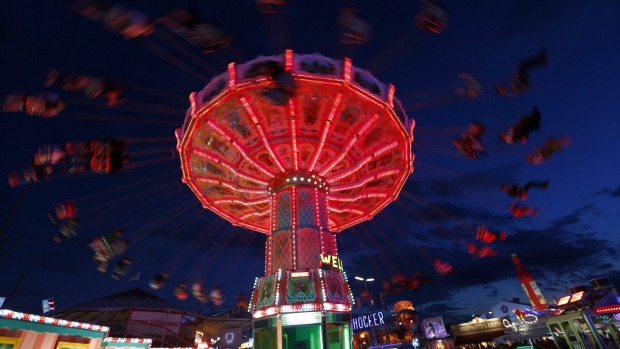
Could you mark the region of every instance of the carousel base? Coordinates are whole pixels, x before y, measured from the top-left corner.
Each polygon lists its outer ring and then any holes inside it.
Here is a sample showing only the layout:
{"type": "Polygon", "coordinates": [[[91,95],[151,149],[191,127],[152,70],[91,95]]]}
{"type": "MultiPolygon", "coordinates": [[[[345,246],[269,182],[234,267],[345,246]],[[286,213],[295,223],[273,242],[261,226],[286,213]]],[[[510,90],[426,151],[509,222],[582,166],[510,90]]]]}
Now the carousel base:
{"type": "Polygon", "coordinates": [[[349,319],[351,314],[328,313],[324,315],[320,312],[301,312],[253,320],[253,349],[352,349],[352,336],[349,322],[334,322],[344,320],[342,315],[348,315],[349,319]]]}

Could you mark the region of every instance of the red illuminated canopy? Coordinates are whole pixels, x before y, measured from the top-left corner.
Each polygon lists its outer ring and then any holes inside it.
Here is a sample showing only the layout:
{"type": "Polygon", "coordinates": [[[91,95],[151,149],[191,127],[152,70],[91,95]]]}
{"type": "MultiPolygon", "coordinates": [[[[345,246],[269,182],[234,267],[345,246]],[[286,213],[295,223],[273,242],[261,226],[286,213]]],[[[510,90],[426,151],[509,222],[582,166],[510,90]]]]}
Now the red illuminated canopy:
{"type": "Polygon", "coordinates": [[[243,64],[230,64],[227,72],[215,78],[201,91],[190,96],[191,105],[182,128],[176,130],[184,181],[206,207],[234,224],[269,234],[272,192],[287,180],[321,180],[327,193],[328,225],[330,230],[336,232],[371,218],[388,204],[395,199],[413,169],[411,146],[414,122],[406,116],[394,94],[393,86],[381,83],[368,72],[352,66],[348,59],[343,62],[318,55],[299,55],[288,51],[284,55],[261,57],[243,64]],[[275,105],[264,94],[265,89],[275,86],[272,78],[257,74],[257,66],[273,60],[293,75],[295,92],[286,105],[275,105]]]}

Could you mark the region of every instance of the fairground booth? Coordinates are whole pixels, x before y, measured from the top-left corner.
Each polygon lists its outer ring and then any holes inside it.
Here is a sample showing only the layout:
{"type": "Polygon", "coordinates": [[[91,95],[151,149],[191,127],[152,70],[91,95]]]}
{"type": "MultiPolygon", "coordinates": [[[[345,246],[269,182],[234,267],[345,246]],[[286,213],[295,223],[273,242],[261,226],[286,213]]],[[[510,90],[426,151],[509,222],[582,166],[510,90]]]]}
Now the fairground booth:
{"type": "Polygon", "coordinates": [[[354,332],[353,343],[355,349],[411,348],[446,349],[453,349],[453,341],[448,335],[441,316],[427,318],[419,321],[418,316],[414,309],[412,302],[406,300],[402,300],[395,303],[389,313],[382,310],[369,310],[353,313],[352,328],[354,332]]]}
{"type": "Polygon", "coordinates": [[[567,348],[574,349],[590,348],[613,349],[620,348],[620,297],[607,277],[590,279],[590,286],[576,286],[570,288],[571,294],[563,297],[557,301],[559,315],[547,319],[547,324],[559,349],[567,348]]]}
{"type": "MultiPolygon", "coordinates": [[[[447,332],[442,316],[434,316],[436,317],[425,318],[420,322],[419,333],[421,334],[419,342],[420,342],[420,346],[426,349],[454,349],[454,339],[447,332]]],[[[415,345],[415,338],[414,343],[415,345]]]]}
{"type": "Polygon", "coordinates": [[[495,344],[494,340],[505,335],[505,327],[502,318],[484,319],[476,317],[472,321],[452,326],[451,328],[451,332],[455,339],[454,344],[456,348],[484,348],[493,347],[495,344]]]}
{"type": "Polygon", "coordinates": [[[58,319],[96,324],[109,329],[109,336],[123,338],[150,338],[153,347],[191,348],[197,346],[201,348],[211,348],[218,344],[218,338],[223,338],[222,346],[228,340],[230,346],[236,349],[251,337],[251,318],[214,318],[206,317],[193,313],[141,289],[135,288],[130,290],[107,296],[69,308],[50,313],[50,315],[58,319]]]}
{"type": "Polygon", "coordinates": [[[121,338],[107,337],[108,327],[29,314],[0,309],[0,349],[97,349],[106,348],[129,349],[151,349],[151,340],[143,338],[121,338]]]}

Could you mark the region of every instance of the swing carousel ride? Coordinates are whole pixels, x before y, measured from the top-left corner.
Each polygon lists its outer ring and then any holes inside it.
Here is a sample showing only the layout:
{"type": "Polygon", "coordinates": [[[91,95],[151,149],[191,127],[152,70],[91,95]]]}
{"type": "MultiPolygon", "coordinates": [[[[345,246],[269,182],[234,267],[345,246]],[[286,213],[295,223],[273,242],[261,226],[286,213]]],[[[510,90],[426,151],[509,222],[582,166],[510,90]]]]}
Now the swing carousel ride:
{"type": "Polygon", "coordinates": [[[265,274],[256,280],[250,307],[254,317],[255,347],[269,347],[283,340],[279,333],[301,335],[299,331],[309,331],[313,347],[323,347],[322,338],[332,331],[340,332],[338,343],[348,342],[351,305],[353,300],[336,246],[336,234],[351,226],[370,219],[396,198],[413,168],[412,144],[414,121],[408,118],[394,95],[395,87],[380,82],[368,72],[353,66],[350,60],[339,61],[316,54],[295,54],[288,49],[283,55],[260,57],[243,64],[229,64],[228,71],[212,79],[202,91],[190,95],[190,106],[183,124],[176,132],[184,183],[188,185],[204,207],[216,213],[233,224],[268,235],[265,246],[265,274]],[[272,91],[285,90],[285,98],[272,98],[272,91]]]}

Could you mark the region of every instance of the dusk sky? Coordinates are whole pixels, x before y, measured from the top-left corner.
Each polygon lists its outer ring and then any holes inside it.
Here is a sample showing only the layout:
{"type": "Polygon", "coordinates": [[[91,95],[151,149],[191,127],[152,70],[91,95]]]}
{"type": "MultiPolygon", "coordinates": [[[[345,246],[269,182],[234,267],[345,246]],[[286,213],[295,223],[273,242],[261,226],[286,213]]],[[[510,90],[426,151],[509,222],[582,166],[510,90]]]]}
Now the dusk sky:
{"type": "Polygon", "coordinates": [[[69,103],[55,118],[44,119],[17,112],[3,112],[0,120],[1,176],[22,170],[40,145],[86,141],[94,137],[126,139],[131,160],[122,172],[111,174],[52,174],[47,182],[11,188],[6,180],[0,184],[0,217],[6,225],[0,237],[0,297],[8,297],[3,308],[40,314],[42,298],[54,297],[59,310],[135,287],[147,289],[148,278],[160,272],[171,273],[166,287],[152,293],[194,312],[201,307],[194,298],[178,302],[171,292],[177,282],[203,279],[207,288],[222,287],[227,300],[216,312],[233,306],[236,294],[251,292],[255,277],[263,275],[265,235],[236,227],[203,208],[182,180],[173,131],[182,125],[190,93],[202,89],[211,78],[225,71],[229,62],[243,63],[261,55],[282,54],[288,47],[298,53],[317,53],[337,59],[351,58],[354,65],[368,70],[382,82],[392,83],[409,117],[415,118],[415,169],[397,199],[371,220],[338,233],[339,253],[356,297],[364,285],[352,277],[376,278],[367,286],[378,300],[382,280],[398,273],[410,275],[420,271],[436,280],[414,292],[388,295],[388,302],[411,299],[422,317],[443,315],[447,322],[467,320],[507,297],[525,298],[509,254],[516,251],[549,300],[566,295],[570,286],[587,284],[591,276],[609,276],[617,287],[620,283],[619,249],[620,245],[620,123],[619,112],[620,70],[620,2],[613,0],[581,1],[566,0],[438,1],[449,13],[447,30],[439,36],[422,30],[413,24],[420,7],[419,1],[353,1],[361,17],[373,27],[369,43],[354,46],[338,43],[338,9],[348,3],[337,1],[290,0],[270,14],[259,11],[254,0],[170,1],[126,1],[122,4],[141,11],[154,20],[178,9],[192,9],[204,19],[217,24],[233,38],[229,47],[206,55],[160,24],[150,36],[127,40],[69,9],[73,1],[3,1],[0,12],[1,69],[0,95],[43,92],[46,73],[51,69],[115,80],[125,88],[126,103],[109,108],[103,99],[89,99],[78,93],[51,87],[69,103]],[[88,242],[117,226],[131,242],[125,255],[133,260],[132,272],[141,273],[139,281],[115,280],[97,271],[88,242]],[[531,88],[521,96],[499,96],[493,86],[506,83],[520,60],[536,55],[544,47],[547,53],[548,65],[530,70],[531,88]],[[80,209],[79,235],[58,245],[51,239],[57,228],[49,218],[54,203],[73,199],[80,209]],[[540,209],[538,217],[513,218],[507,208],[514,200],[501,191],[501,185],[533,181],[550,180],[547,190],[532,189],[524,204],[540,209]],[[485,124],[484,144],[487,156],[474,161],[459,154],[452,143],[474,120],[485,124]],[[497,137],[535,107],[541,111],[541,125],[525,144],[505,144],[497,137]],[[466,244],[474,242],[478,225],[507,234],[506,240],[492,243],[498,255],[481,259],[468,253],[466,244]],[[524,157],[550,137],[561,138],[568,134],[573,143],[540,165],[529,164],[524,157]],[[469,72],[483,86],[479,98],[458,97],[453,90],[463,84],[457,74],[469,72]],[[436,257],[452,264],[455,271],[442,277],[432,269],[436,257]]]}

